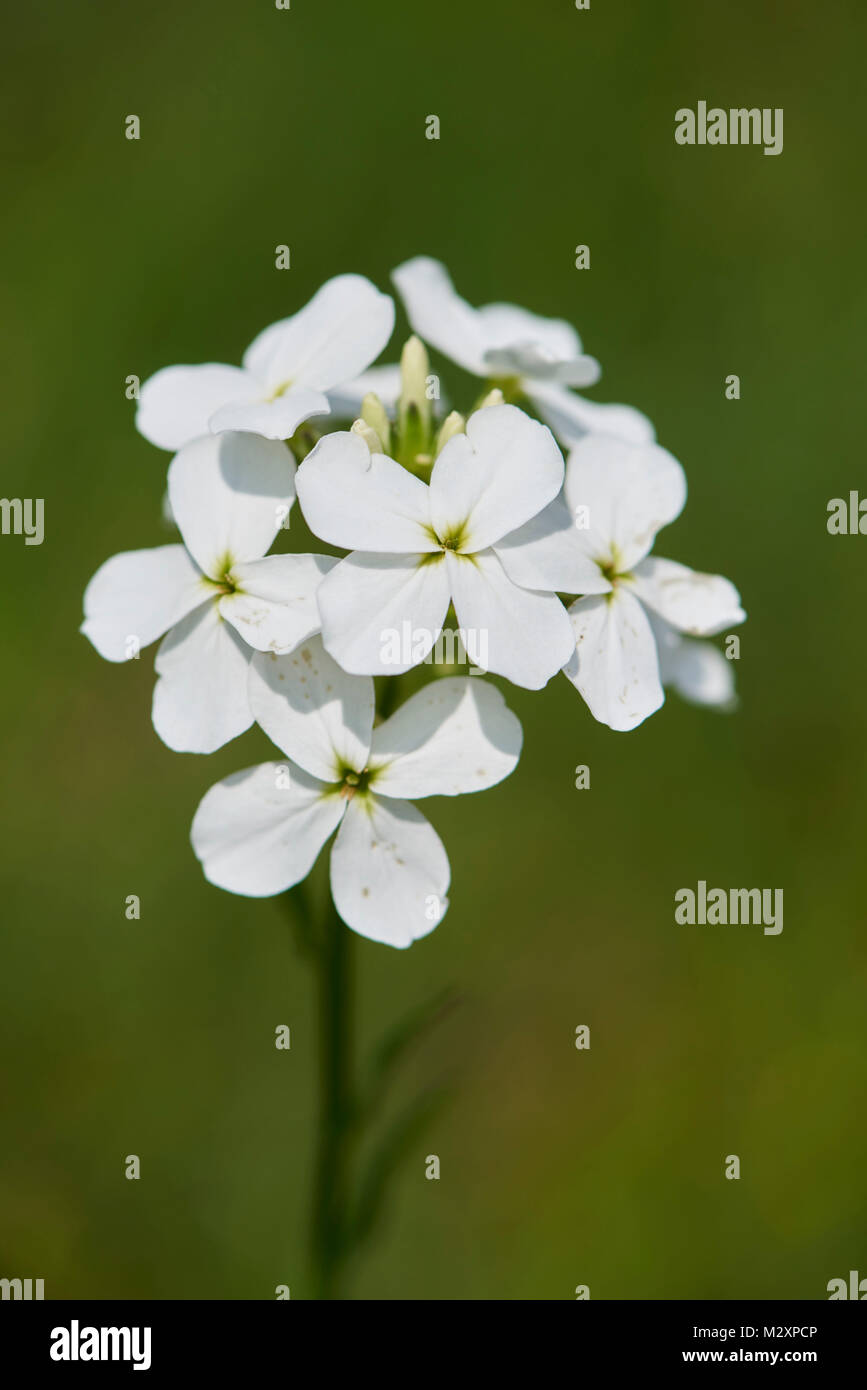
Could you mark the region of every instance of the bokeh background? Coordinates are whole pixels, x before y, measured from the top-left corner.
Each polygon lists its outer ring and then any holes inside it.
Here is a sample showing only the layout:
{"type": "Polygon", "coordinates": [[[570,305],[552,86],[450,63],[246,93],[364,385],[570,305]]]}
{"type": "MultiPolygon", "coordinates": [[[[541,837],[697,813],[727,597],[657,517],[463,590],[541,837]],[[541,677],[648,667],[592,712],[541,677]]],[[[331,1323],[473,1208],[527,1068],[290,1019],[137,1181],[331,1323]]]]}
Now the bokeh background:
{"type": "Polygon", "coordinates": [[[271,1298],[279,1282],[302,1298],[309,1287],[304,1241],[314,1164],[316,1033],[313,982],[278,902],[245,902],[206,885],[187,841],[198,798],[217,778],[269,755],[257,730],[208,759],[169,753],[151,729],[152,654],[121,668],[104,663],[77,632],[85,581],[112,552],[168,541],[159,512],[168,458],[136,435],[123,381],[174,362],[235,361],[259,328],[301,306],[326,277],[355,269],[386,288],[391,267],[419,251],[442,257],[472,303],[503,299],[574,321],[605,372],[593,396],[643,408],[689,473],[690,503],[658,551],[738,581],[749,613],[737,670],[742,707],[729,717],[669,702],[632,735],[596,725],[567,681],[510,696],[527,738],[518,773],[489,794],[426,804],[451,853],[452,909],[435,935],[403,954],[356,939],[359,1058],[407,1011],[448,985],[462,1000],[414,1052],[391,1101],[396,1108],[445,1078],[453,1099],[393,1178],[386,1215],[346,1292],[366,1299],[566,1299],[584,1282],[594,1298],[826,1297],[827,1280],[867,1266],[865,936],[865,538],[827,535],[826,502],[867,484],[863,450],[864,198],[861,137],[863,4],[661,1],[575,8],[570,0],[445,0],[414,8],[401,0],[294,0],[290,11],[235,0],[69,5],[41,0],[6,17],[3,61],[3,495],[45,498],[45,544],[0,537],[3,600],[2,1139],[0,1146],[0,1275],[45,1278],[47,1297],[271,1298]],[[674,926],[673,891],[697,883],[784,888],[785,931],[674,926]],[[785,152],[675,145],[674,110],[697,103],[785,108],[785,152]],[[142,1180],[124,1180],[126,1154],[141,1155],[142,1180]],[[591,270],[574,269],[575,244],[591,245],[591,270]],[[291,1053],[273,1047],[278,1023],[291,1025],[291,1053]],[[291,245],[291,271],[275,270],[274,246],[291,245]],[[424,1180],[426,1154],[441,1156],[441,1181],[424,1180]],[[741,376],[741,401],[724,399],[726,374],[741,376]],[[576,764],[590,764],[591,790],[574,789],[576,764]],[[128,113],[141,116],[141,141],[123,138],[128,113]],[[129,893],[141,895],[141,921],[124,919],[129,893]],[[423,138],[428,113],[441,118],[440,142],[423,138]],[[741,1156],[740,1182],[722,1176],[730,1153],[741,1156]],[[579,1023],[591,1026],[591,1050],[573,1048],[579,1023]]]}

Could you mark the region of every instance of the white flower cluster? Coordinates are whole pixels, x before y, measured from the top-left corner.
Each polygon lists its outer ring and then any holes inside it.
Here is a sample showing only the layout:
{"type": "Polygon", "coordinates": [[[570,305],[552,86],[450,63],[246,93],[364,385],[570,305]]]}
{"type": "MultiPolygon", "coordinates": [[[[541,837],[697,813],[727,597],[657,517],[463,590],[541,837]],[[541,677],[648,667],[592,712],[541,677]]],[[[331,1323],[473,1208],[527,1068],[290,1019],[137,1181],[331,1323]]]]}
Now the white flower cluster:
{"type": "Polygon", "coordinates": [[[360,275],[330,280],[300,312],[265,329],[247,349],[240,368],[219,364],[167,367],[143,384],[136,423],[145,438],[175,454],[168,469],[168,501],[183,543],[116,555],[99,569],[86,589],[83,631],[104,658],[122,662],[158,638],[153,726],[169,748],[210,753],[258,722],[287,760],[247,769],[208,791],[193,820],[192,843],[210,882],[252,898],[282,892],[305,878],[332,832],[331,884],[335,907],[349,927],[373,939],[404,947],[433,929],[446,911],[450,869],[442,843],[413,800],[483,790],[509,775],[521,754],[521,726],[493,685],[475,677],[440,676],[378,721],[372,676],[394,677],[427,659],[453,610],[462,634],[484,635],[485,670],[536,691],[562,670],[598,719],[616,730],[631,730],[662,704],[667,683],[698,703],[725,705],[734,697],[729,664],[707,638],[745,619],[732,583],[650,555],[657,531],[678,516],[687,498],[682,466],[656,442],[650,422],[628,406],[590,403],[574,393],[600,376],[572,327],[502,303],[474,309],[457,295],[442,265],[420,256],[393,274],[413,331],[397,366],[371,367],[393,333],[394,303],[360,275]],[[487,383],[473,413],[445,414],[421,339],[487,383]],[[297,498],[309,531],[346,555],[268,553],[297,498]],[[412,638],[396,655],[384,635],[402,630],[412,638]]]}

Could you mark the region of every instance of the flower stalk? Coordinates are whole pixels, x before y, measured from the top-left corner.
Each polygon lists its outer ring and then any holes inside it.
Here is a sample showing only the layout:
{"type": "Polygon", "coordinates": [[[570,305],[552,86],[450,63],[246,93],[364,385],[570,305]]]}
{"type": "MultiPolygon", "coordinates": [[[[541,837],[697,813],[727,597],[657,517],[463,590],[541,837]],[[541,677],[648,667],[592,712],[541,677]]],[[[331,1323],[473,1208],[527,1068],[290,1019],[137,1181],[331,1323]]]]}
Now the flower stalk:
{"type": "Polygon", "coordinates": [[[341,1280],[350,1250],[349,1214],[350,1174],[349,1168],[350,1150],[349,1139],[355,1117],[355,1103],[352,1073],[353,978],[351,952],[352,933],[345,927],[329,899],[316,959],[318,992],[320,1053],[320,1100],[317,1169],[312,1228],[312,1255],[315,1298],[330,1301],[340,1297],[341,1280]]]}

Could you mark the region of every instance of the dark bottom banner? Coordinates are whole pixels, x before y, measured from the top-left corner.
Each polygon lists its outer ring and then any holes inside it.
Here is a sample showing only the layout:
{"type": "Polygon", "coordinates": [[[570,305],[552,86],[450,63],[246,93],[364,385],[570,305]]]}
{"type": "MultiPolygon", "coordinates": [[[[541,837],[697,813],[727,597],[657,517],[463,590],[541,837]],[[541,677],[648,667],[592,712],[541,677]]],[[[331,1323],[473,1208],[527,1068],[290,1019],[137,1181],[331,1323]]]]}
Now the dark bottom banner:
{"type": "MultiPolygon", "coordinates": [[[[523,1359],[535,1379],[544,1379],[540,1364],[547,1366],[559,1340],[577,1371],[590,1364],[614,1371],[627,1368],[666,1372],[676,1367],[805,1366],[821,1373],[859,1374],[867,1325],[861,1310],[831,1302],[623,1302],[583,1301],[555,1314],[554,1309],[521,1315],[522,1326],[516,1326],[511,1303],[472,1303],[474,1321],[459,1355],[450,1335],[451,1325],[461,1331],[460,1303],[440,1305],[440,1312],[427,1312],[416,1328],[410,1304],[401,1316],[404,1337],[417,1335],[422,1380],[441,1367],[444,1375],[453,1374],[459,1362],[467,1371],[476,1359],[488,1378],[500,1359],[513,1376],[523,1359]],[[494,1336],[498,1309],[509,1317],[502,1339],[494,1336]],[[537,1330],[544,1325],[545,1343],[538,1342],[537,1330]]],[[[358,1350],[369,1343],[371,1304],[365,1304],[364,1323],[356,1325],[351,1303],[333,1308],[288,1299],[274,1302],[226,1302],[4,1301],[0,1309],[0,1344],[5,1372],[48,1374],[52,1377],[96,1376],[109,1367],[115,1375],[142,1372],[155,1379],[180,1372],[223,1376],[238,1370],[248,1378],[252,1362],[260,1372],[291,1372],[315,1355],[324,1372],[334,1371],[343,1347],[359,1373],[358,1350]],[[364,1339],[322,1341],[340,1327],[364,1339]]],[[[381,1330],[390,1340],[395,1324],[381,1330]]]]}

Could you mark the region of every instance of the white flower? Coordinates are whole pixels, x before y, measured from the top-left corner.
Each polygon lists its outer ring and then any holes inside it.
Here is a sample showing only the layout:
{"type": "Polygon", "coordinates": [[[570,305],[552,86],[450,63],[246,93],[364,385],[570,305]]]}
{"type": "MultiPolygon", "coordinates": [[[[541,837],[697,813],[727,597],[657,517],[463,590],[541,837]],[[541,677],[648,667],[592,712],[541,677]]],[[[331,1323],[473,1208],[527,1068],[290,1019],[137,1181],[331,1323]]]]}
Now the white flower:
{"type": "Polygon", "coordinates": [[[638,443],[653,441],[654,431],[648,419],[630,406],[584,401],[567,388],[592,386],[601,376],[598,361],[584,354],[576,330],[564,320],[543,318],[511,304],[493,304],[474,309],[457,294],[444,265],[428,257],[418,256],[395,269],[392,278],[403,299],[411,326],[419,336],[473,374],[488,379],[517,379],[519,392],[527,396],[560,440],[569,447],[589,432],[606,433],[638,443]]]}
{"type": "Polygon", "coordinates": [[[512,581],[510,565],[522,557],[516,544],[501,554],[500,542],[548,504],[560,491],[564,470],[563,458],[548,429],[513,406],[501,405],[478,410],[467,423],[465,434],[454,435],[437,455],[429,486],[384,454],[372,453],[356,433],[335,433],[324,437],[297,470],[298,497],[310,529],[327,542],[352,551],[322,582],[318,594],[324,646],[348,672],[397,674],[422,661],[432,648],[453,600],[460,628],[473,634],[487,633],[487,669],[527,688],[540,689],[567,662],[575,647],[567,612],[553,593],[534,593],[512,581]],[[402,629],[406,622],[421,634],[410,659],[382,661],[384,633],[402,629]]]}
{"type": "Polygon", "coordinates": [[[663,687],[673,688],[686,700],[692,704],[717,708],[726,711],[732,710],[737,704],[733,664],[712,642],[685,637],[669,624],[649,611],[648,615],[656,639],[660,678],[663,687]]]}
{"type": "Polygon", "coordinates": [[[250,700],[257,721],[292,763],[267,763],[226,778],[208,791],[194,816],[191,839],[207,879],[219,887],[253,898],[281,893],[306,877],[330,835],[340,826],[331,854],[331,892],[338,912],[349,927],[370,939],[402,948],[433,930],[446,911],[450,872],[444,846],[428,821],[406,798],[459,794],[486,789],[513,771],[521,750],[522,728],[495,688],[472,677],[439,679],[411,697],[387,720],[374,730],[374,681],[344,673],[315,638],[288,656],[256,655],[250,669],[250,700]]]}
{"type": "Polygon", "coordinates": [[[565,670],[596,718],[615,729],[630,730],[660,706],[664,700],[656,640],[644,605],[679,632],[708,637],[745,620],[737,589],[723,576],[698,573],[676,562],[649,556],[657,531],[680,514],[687,494],[683,469],[671,455],[656,446],[637,448],[602,437],[579,444],[569,458],[565,494],[574,517],[579,506],[588,508],[589,528],[573,530],[580,546],[609,585],[608,591],[579,599],[569,610],[576,636],[576,653],[565,670]]]}
{"type": "Polygon", "coordinates": [[[294,462],[286,445],[243,433],[200,438],[182,449],[169,465],[168,488],[171,510],[184,543],[118,554],[103,564],[90,581],[84,596],[85,619],[81,629],[104,658],[117,662],[136,657],[141,649],[166,633],[156,656],[157,681],[153,703],[153,724],[163,741],[174,750],[204,753],[214,751],[253,723],[246,689],[251,649],[286,652],[319,629],[316,587],[335,561],[322,555],[265,555],[294,501],[294,462]]]}
{"type": "Polygon", "coordinates": [[[679,632],[707,637],[745,620],[737,589],[724,577],[699,573],[670,560],[649,556],[658,530],[678,516],[686,500],[686,480],[680,463],[658,445],[635,446],[604,436],[587,437],[569,454],[563,496],[508,540],[501,555],[517,582],[552,591],[585,594],[569,608],[577,647],[565,671],[598,720],[618,730],[633,729],[664,702],[656,640],[644,605],[679,632]]]}
{"type": "Polygon", "coordinates": [[[247,431],[273,439],[289,439],[300,424],[311,416],[329,414],[330,405],[325,393],[352,381],[378,356],[392,333],[395,304],[362,276],[346,274],[327,281],[302,310],[262,331],[245,351],[242,368],[219,364],[168,367],[159,371],[142,385],[135,425],[150,442],[173,451],[208,432],[247,431]]]}

